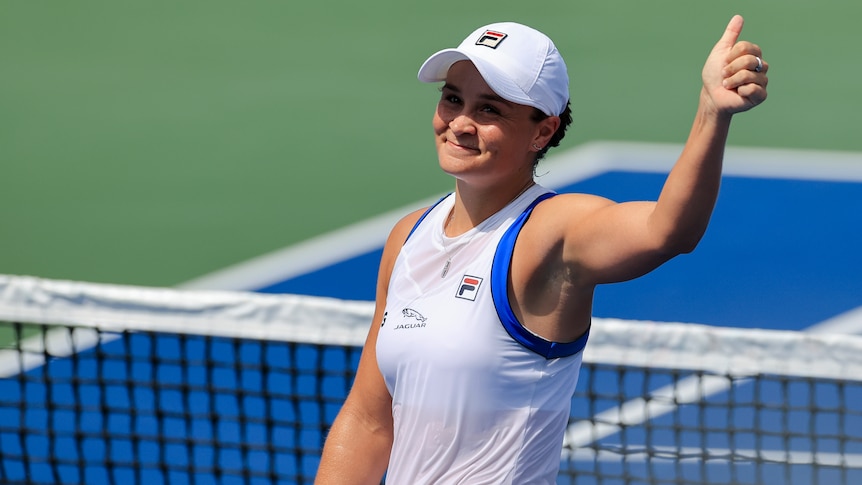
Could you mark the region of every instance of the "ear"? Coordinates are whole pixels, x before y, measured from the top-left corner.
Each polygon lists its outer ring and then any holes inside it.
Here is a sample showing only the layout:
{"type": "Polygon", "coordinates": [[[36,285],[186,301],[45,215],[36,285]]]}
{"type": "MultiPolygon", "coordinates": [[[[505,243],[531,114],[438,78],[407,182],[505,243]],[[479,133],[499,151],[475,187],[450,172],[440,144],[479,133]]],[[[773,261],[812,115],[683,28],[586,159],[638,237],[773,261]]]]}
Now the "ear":
{"type": "Polygon", "coordinates": [[[534,146],[538,146],[544,148],[549,142],[560,126],[562,120],[557,116],[550,116],[538,122],[537,125],[536,133],[532,142],[534,146]]]}

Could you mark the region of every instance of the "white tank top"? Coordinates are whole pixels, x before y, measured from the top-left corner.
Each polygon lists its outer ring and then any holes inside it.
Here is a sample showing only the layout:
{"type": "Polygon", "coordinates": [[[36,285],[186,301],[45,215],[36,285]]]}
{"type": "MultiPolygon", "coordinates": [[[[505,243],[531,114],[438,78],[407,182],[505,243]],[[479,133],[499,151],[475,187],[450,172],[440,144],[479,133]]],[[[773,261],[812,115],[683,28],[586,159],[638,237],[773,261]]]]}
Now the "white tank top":
{"type": "Polygon", "coordinates": [[[447,484],[554,484],[558,472],[562,442],[587,336],[566,344],[549,342],[529,332],[515,319],[507,298],[508,269],[516,236],[540,196],[553,194],[537,184],[500,211],[463,235],[451,239],[443,234],[444,223],[454,203],[454,194],[443,199],[421,218],[398,255],[390,281],[385,312],[376,347],[379,367],[392,398],[394,439],[386,481],[393,485],[447,484]]]}

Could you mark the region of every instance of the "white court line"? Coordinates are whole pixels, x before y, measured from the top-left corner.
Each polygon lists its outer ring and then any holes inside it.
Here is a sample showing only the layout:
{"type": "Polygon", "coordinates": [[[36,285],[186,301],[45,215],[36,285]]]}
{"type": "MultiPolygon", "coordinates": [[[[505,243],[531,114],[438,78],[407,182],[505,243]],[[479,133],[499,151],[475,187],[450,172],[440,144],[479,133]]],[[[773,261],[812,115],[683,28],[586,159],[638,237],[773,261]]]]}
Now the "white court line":
{"type": "Polygon", "coordinates": [[[680,405],[696,403],[711,395],[726,391],[730,386],[727,378],[705,375],[700,378],[692,377],[684,378],[675,384],[665,386],[650,393],[648,398],[636,398],[628,401],[617,407],[600,412],[588,420],[579,421],[569,425],[564,436],[564,449],[578,449],[617,433],[624,427],[640,425],[652,419],[675,411],[680,405]]]}
{"type": "MultiPolygon", "coordinates": [[[[177,286],[186,289],[250,290],[268,286],[383,247],[386,238],[393,225],[407,213],[432,203],[445,194],[438,194],[347,227],[323,234],[308,240],[193,279],[177,286]]],[[[573,184],[608,171],[618,170],[653,173],[667,173],[682,150],[683,145],[629,142],[591,142],[550,156],[538,165],[539,183],[553,189],[573,184]]],[[[850,152],[727,147],[723,173],[728,176],[760,177],[764,178],[862,182],[862,153],[850,152]]]]}
{"type": "Polygon", "coordinates": [[[655,463],[665,461],[670,464],[691,462],[700,463],[707,458],[711,464],[731,463],[740,466],[747,464],[740,460],[767,461],[790,465],[817,465],[823,467],[839,467],[847,469],[862,469],[862,454],[854,453],[813,452],[773,450],[739,449],[711,448],[707,449],[688,447],[672,447],[656,446],[648,449],[626,450],[620,451],[584,449],[570,450],[561,457],[568,461],[582,461],[618,464],[623,462],[630,463],[635,461],[655,463]]]}
{"type": "Polygon", "coordinates": [[[823,321],[807,328],[805,331],[820,333],[860,334],[862,334],[862,306],[856,308],[823,321]]]}
{"type": "Polygon", "coordinates": [[[70,357],[78,352],[82,352],[94,347],[100,343],[104,344],[115,339],[117,337],[99,333],[94,330],[83,328],[75,328],[73,329],[53,329],[41,335],[32,336],[21,340],[18,349],[8,349],[0,350],[0,378],[7,378],[22,374],[46,364],[48,355],[51,359],[70,357]]]}

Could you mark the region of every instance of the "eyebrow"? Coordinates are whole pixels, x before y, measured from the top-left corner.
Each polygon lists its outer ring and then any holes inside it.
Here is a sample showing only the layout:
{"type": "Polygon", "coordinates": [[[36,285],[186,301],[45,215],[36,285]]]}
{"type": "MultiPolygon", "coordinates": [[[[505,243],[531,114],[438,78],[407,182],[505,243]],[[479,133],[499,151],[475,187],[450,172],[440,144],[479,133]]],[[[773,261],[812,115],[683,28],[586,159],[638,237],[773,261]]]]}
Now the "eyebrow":
{"type": "MultiPolygon", "coordinates": [[[[492,91],[489,93],[483,93],[479,95],[480,99],[502,103],[506,105],[512,105],[515,104],[501,97],[492,91]]],[[[456,86],[450,83],[445,82],[441,89],[447,89],[456,93],[461,93],[461,90],[456,86]]]]}

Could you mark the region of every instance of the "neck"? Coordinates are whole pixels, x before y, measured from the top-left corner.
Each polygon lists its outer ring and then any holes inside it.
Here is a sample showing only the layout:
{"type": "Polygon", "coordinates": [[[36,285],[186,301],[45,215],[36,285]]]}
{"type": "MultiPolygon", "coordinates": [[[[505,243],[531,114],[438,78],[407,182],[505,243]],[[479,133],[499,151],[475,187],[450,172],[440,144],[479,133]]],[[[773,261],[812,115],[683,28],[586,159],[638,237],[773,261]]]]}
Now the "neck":
{"type": "Polygon", "coordinates": [[[532,178],[513,185],[508,190],[503,190],[497,187],[486,190],[477,190],[467,187],[460,180],[456,185],[456,198],[454,206],[444,227],[444,233],[450,237],[459,235],[468,231],[505,207],[519,197],[536,183],[532,178]]]}

